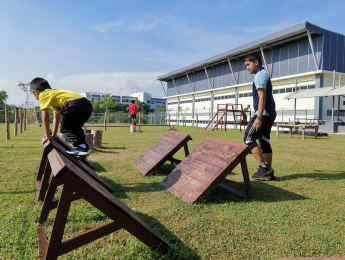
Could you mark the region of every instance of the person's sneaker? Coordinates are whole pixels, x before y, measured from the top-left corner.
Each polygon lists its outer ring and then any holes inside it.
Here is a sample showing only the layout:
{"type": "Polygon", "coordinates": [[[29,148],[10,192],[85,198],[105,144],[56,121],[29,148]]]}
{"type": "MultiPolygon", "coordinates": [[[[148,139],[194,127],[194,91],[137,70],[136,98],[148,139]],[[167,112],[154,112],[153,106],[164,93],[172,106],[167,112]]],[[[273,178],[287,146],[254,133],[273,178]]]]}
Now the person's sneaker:
{"type": "Polygon", "coordinates": [[[89,155],[89,149],[88,147],[84,148],[83,148],[79,146],[77,148],[70,150],[66,150],[66,153],[73,155],[89,155]]]}
{"type": "Polygon", "coordinates": [[[261,180],[266,180],[270,181],[271,180],[275,180],[274,171],[271,167],[266,167],[259,166],[258,170],[252,175],[252,179],[261,180]]]}

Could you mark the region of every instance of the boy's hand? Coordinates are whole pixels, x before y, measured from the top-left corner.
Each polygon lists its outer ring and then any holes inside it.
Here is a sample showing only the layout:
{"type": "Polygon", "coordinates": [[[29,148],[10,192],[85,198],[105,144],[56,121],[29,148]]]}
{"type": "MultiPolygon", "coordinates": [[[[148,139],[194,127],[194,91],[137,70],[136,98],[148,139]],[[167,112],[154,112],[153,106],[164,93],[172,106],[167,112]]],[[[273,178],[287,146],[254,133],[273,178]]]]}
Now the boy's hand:
{"type": "Polygon", "coordinates": [[[43,144],[48,140],[53,139],[53,136],[52,135],[46,136],[48,135],[44,135],[42,139],[42,144],[43,144]]]}

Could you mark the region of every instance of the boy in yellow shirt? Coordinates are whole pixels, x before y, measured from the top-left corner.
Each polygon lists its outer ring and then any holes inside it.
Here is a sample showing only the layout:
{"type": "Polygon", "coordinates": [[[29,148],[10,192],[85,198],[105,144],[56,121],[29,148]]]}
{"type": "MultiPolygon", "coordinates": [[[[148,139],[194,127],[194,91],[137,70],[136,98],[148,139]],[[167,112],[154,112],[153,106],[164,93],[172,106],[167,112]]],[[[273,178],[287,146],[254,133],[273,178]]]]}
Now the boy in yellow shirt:
{"type": "Polygon", "coordinates": [[[61,113],[62,117],[60,132],[66,136],[76,149],[65,151],[69,154],[80,155],[88,155],[89,148],[86,142],[83,127],[84,123],[89,119],[93,109],[92,104],[84,97],[72,91],[60,89],[52,89],[47,81],[42,78],[35,78],[30,82],[30,87],[36,99],[38,99],[40,103],[40,107],[42,115],[42,121],[44,128],[45,135],[43,137],[43,143],[48,139],[53,139],[57,134],[61,113]],[[52,135],[50,132],[50,121],[48,108],[52,108],[54,113],[52,135]]]}

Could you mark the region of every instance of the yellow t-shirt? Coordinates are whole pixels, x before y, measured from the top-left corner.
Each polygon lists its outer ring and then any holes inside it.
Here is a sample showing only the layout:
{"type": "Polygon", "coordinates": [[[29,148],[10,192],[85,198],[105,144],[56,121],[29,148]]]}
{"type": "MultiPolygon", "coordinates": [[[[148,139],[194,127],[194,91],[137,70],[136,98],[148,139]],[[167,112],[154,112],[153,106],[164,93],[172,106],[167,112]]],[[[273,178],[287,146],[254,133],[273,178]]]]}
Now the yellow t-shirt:
{"type": "Polygon", "coordinates": [[[42,110],[48,108],[52,108],[54,113],[54,115],[60,113],[63,108],[65,108],[68,102],[78,99],[83,98],[83,96],[72,91],[65,90],[61,89],[46,89],[39,94],[40,109],[42,110]]]}

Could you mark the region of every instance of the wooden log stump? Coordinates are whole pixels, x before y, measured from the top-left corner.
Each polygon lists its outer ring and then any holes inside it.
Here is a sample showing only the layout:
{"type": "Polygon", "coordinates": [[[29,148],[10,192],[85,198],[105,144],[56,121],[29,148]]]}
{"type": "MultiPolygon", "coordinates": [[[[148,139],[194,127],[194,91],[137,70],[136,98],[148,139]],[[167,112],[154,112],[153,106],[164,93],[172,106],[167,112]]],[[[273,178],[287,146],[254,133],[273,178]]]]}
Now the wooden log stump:
{"type": "Polygon", "coordinates": [[[93,148],[93,134],[85,134],[85,138],[89,148],[91,151],[93,148]]]}
{"type": "Polygon", "coordinates": [[[93,147],[97,148],[101,148],[102,146],[102,137],[103,131],[99,130],[92,130],[93,138],[93,147]]]}

